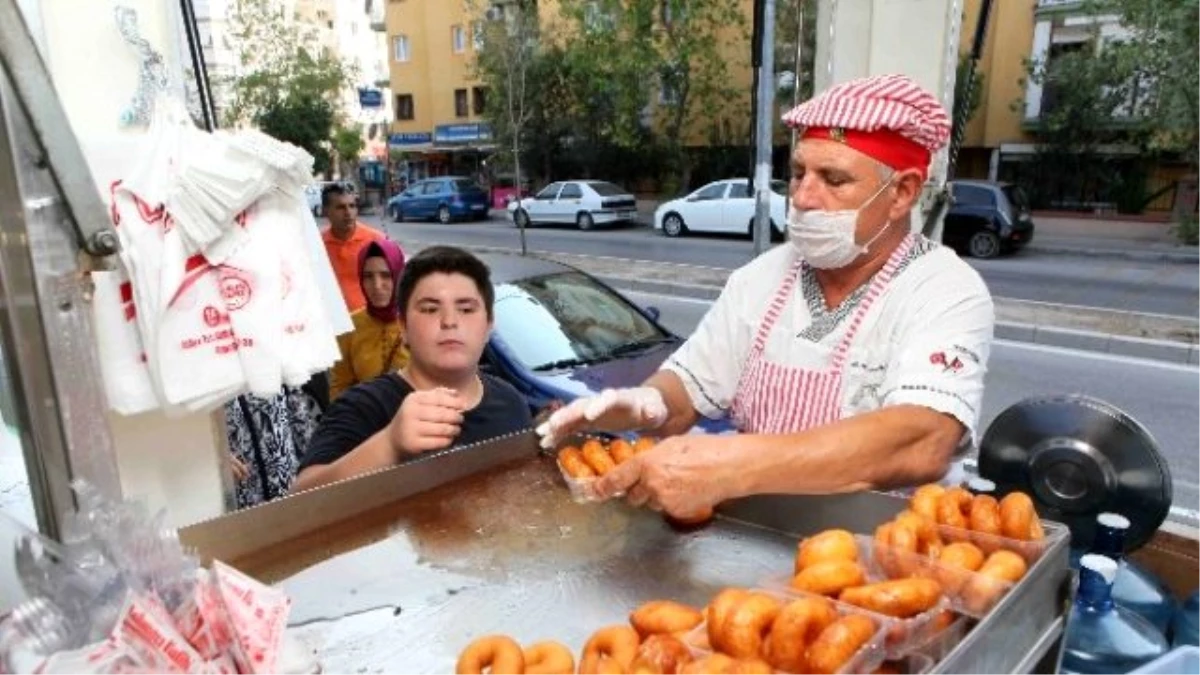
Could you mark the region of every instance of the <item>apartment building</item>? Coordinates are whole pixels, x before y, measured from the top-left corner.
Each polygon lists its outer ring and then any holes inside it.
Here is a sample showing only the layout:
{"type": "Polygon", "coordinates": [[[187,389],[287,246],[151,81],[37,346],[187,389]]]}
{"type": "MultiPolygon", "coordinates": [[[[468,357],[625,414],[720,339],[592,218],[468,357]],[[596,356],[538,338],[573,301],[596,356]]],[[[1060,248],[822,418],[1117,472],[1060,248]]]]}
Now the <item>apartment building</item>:
{"type": "MultiPolygon", "coordinates": [[[[958,165],[957,176],[1021,182],[1037,150],[1036,128],[1040,115],[1054,105],[1054,94],[1026,76],[1026,60],[1047,63],[1062,54],[1085,49],[1102,49],[1104,41],[1128,35],[1116,16],[1092,16],[1083,0],[997,0],[992,3],[990,26],[979,65],[984,80],[978,109],[966,128],[958,165]]],[[[1153,194],[1175,184],[1185,172],[1182,167],[1163,165],[1154,168],[1147,180],[1146,193],[1153,194]]],[[[968,52],[981,5],[981,0],[967,0],[964,4],[964,26],[960,52],[968,52]]],[[[1130,146],[1114,145],[1100,149],[1115,161],[1136,158],[1137,150],[1130,146]]],[[[1175,193],[1167,191],[1148,205],[1150,212],[1171,210],[1175,193]]],[[[1080,207],[1063,203],[1064,208],[1080,207]]],[[[1094,205],[1103,210],[1106,205],[1094,205]]]]}
{"type": "Polygon", "coordinates": [[[492,147],[490,126],[483,117],[486,91],[472,72],[475,52],[479,47],[486,3],[480,1],[477,6],[466,0],[389,0],[386,13],[390,84],[394,113],[389,144],[404,157],[398,171],[408,182],[477,166],[492,147]]]}
{"type": "Polygon", "coordinates": [[[337,41],[337,54],[356,71],[356,80],[344,92],[342,110],[348,122],[361,127],[364,141],[363,157],[375,160],[386,160],[390,123],[393,118],[392,99],[389,86],[390,76],[387,54],[386,11],[386,0],[337,0],[335,26],[337,41]]]}
{"type": "MultiPolygon", "coordinates": [[[[402,157],[398,173],[410,181],[450,172],[463,173],[477,169],[494,148],[490,126],[484,116],[487,91],[472,71],[485,20],[503,20],[514,0],[388,0],[386,20],[394,118],[390,140],[392,151],[402,157]]],[[[748,59],[753,0],[740,0],[745,18],[745,26],[723,28],[719,36],[726,51],[731,86],[746,95],[728,102],[716,114],[741,115],[748,130],[749,98],[752,76],[748,59]]],[[[660,83],[648,83],[646,119],[655,124],[662,123],[673,98],[670,88],[660,83]]],[[[539,21],[543,27],[560,25],[561,13],[557,0],[538,0],[537,7],[539,21]]],[[[707,145],[710,116],[701,116],[684,135],[688,145],[707,145]]],[[[668,4],[664,2],[660,20],[671,21],[668,4]]]]}

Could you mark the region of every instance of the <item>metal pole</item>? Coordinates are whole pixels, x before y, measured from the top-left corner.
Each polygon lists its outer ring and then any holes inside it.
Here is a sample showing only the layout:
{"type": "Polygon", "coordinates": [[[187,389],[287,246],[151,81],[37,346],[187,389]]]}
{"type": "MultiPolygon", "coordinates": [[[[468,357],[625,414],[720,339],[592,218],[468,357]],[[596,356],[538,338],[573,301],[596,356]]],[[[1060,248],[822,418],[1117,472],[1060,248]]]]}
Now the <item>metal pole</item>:
{"type": "MultiPolygon", "coordinates": [[[[803,77],[801,73],[804,37],[804,7],[807,0],[795,0],[797,4],[797,19],[796,38],[797,42],[794,68],[793,107],[798,106],[800,102],[803,77]]],[[[798,131],[794,126],[791,131],[790,152],[789,159],[794,156],[798,137],[798,131]]],[[[785,215],[790,213],[791,205],[790,192],[785,202],[785,215]]]]}
{"type": "Polygon", "coordinates": [[[754,248],[756,256],[763,253],[769,244],[771,235],[770,214],[770,187],[772,159],[774,110],[774,40],[775,0],[763,0],[761,35],[761,58],[758,76],[756,123],[755,215],[754,222],[754,248]]]}

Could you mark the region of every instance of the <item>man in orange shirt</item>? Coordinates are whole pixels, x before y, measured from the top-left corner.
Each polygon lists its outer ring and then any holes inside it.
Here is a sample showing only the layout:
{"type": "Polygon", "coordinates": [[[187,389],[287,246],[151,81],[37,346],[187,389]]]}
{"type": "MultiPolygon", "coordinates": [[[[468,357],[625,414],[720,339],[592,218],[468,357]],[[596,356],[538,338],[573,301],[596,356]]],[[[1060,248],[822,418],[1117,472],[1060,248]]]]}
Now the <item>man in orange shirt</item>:
{"type": "Polygon", "coordinates": [[[330,226],[322,231],[322,238],[334,272],[348,309],[352,313],[365,307],[367,302],[362,290],[358,259],[361,249],[373,241],[387,238],[384,233],[358,221],[357,195],[351,185],[346,183],[331,183],[322,190],[322,206],[330,226]]]}

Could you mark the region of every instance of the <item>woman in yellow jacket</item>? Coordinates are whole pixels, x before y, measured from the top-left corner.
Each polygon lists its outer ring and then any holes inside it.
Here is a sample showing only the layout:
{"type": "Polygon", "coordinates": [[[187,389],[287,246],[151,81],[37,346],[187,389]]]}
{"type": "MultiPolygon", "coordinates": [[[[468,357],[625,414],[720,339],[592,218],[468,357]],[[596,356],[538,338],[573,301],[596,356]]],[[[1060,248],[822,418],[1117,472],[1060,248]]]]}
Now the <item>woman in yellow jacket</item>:
{"type": "Polygon", "coordinates": [[[338,338],[342,358],[332,369],[330,379],[330,401],[336,398],[346,389],[389,372],[393,372],[407,365],[409,357],[400,325],[396,296],[399,279],[405,263],[404,255],[398,244],[386,239],[381,239],[364,246],[359,255],[360,282],[368,305],[350,316],[355,330],[338,338]]]}

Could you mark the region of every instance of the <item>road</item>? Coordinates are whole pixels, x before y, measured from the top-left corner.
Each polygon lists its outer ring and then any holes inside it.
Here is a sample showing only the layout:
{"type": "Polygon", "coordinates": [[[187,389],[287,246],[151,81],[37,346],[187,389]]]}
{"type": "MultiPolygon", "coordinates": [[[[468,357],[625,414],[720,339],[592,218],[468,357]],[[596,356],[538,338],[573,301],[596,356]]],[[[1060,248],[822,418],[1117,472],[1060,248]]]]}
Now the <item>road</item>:
{"type": "MultiPolygon", "coordinates": [[[[1082,393],[1108,402],[1125,411],[1145,426],[1157,440],[1172,472],[1175,505],[1187,509],[1200,510],[1200,496],[1196,482],[1200,468],[1197,451],[1200,446],[1200,431],[1196,422],[1200,414],[1200,379],[1196,369],[1172,364],[999,340],[994,346],[986,379],[981,432],[1007,407],[1029,396],[1059,393],[1082,393]]],[[[626,291],[630,299],[644,306],[656,306],[662,311],[661,322],[679,335],[690,335],[709,305],[709,301],[626,291]]]]}
{"type": "MultiPolygon", "coordinates": [[[[1028,250],[1017,255],[989,261],[967,260],[984,278],[995,296],[1037,301],[1191,317],[1200,316],[1200,282],[1195,265],[1054,254],[1028,250]]],[[[644,226],[581,232],[565,226],[529,229],[528,240],[531,250],[640,259],[734,269],[753,257],[752,243],[742,238],[708,236],[669,239],[644,226]]],[[[519,248],[518,232],[508,221],[495,220],[447,225],[419,222],[387,225],[393,237],[403,242],[406,238],[453,245],[519,248]]],[[[379,224],[377,217],[366,221],[379,224]]]]}

